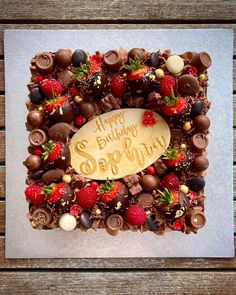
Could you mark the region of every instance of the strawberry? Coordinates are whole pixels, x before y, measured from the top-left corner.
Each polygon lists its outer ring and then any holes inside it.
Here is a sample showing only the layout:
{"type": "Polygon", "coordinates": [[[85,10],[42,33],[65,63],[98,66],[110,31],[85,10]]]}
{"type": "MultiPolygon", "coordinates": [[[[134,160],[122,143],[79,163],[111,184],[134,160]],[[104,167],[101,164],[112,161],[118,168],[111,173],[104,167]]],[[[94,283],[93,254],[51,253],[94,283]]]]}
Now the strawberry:
{"type": "Polygon", "coordinates": [[[54,164],[57,168],[64,169],[65,169],[69,166],[68,165],[70,158],[70,153],[68,148],[65,144],[60,141],[49,140],[48,142],[42,145],[43,152],[42,155],[44,159],[45,160],[50,164],[54,164]]]}
{"type": "Polygon", "coordinates": [[[121,97],[125,94],[126,90],[126,85],[125,81],[122,77],[118,76],[114,76],[111,80],[111,81],[110,85],[112,94],[116,97],[121,97]]]}
{"type": "Polygon", "coordinates": [[[68,98],[65,96],[60,96],[53,98],[49,100],[44,104],[43,108],[45,113],[51,113],[58,109],[66,102],[68,102],[68,98]]]}
{"type": "Polygon", "coordinates": [[[100,65],[102,63],[102,59],[100,55],[96,54],[93,55],[89,58],[89,62],[94,65],[100,65]]]}
{"type": "Polygon", "coordinates": [[[44,187],[40,184],[30,184],[25,190],[25,194],[27,201],[37,206],[39,206],[43,205],[45,198],[45,196],[42,189],[44,187]]]}
{"type": "Polygon", "coordinates": [[[114,181],[110,182],[108,179],[106,182],[100,185],[99,190],[99,196],[102,202],[107,203],[114,199],[115,198],[119,195],[122,189],[122,183],[117,181],[115,183],[114,181]]]}
{"type": "Polygon", "coordinates": [[[184,98],[180,97],[177,98],[173,97],[167,97],[165,101],[165,105],[163,106],[161,110],[162,110],[163,114],[169,117],[180,114],[181,113],[185,110],[187,106],[187,102],[184,98]]]}
{"type": "Polygon", "coordinates": [[[46,102],[43,106],[44,111],[47,116],[49,116],[52,121],[57,122],[62,122],[71,123],[74,118],[74,109],[72,105],[69,101],[67,97],[68,96],[58,96],[53,98],[52,98],[46,102]]]}
{"type": "Polygon", "coordinates": [[[160,82],[159,91],[162,96],[169,96],[173,90],[174,88],[175,90],[176,85],[176,81],[174,77],[170,75],[167,75],[163,77],[160,82]]]}
{"type": "Polygon", "coordinates": [[[146,215],[145,211],[141,206],[137,205],[131,205],[127,210],[125,214],[125,219],[130,225],[134,225],[139,226],[144,224],[146,220],[146,215]]]}
{"type": "Polygon", "coordinates": [[[53,162],[61,155],[62,149],[62,143],[58,141],[49,140],[47,143],[42,145],[43,151],[44,149],[43,156],[46,161],[47,159],[47,162],[53,162]]]}
{"type": "Polygon", "coordinates": [[[48,97],[54,97],[62,94],[63,89],[62,86],[59,81],[58,81],[54,79],[49,78],[42,81],[41,85],[41,89],[44,94],[48,97]]]}
{"type": "Polygon", "coordinates": [[[179,185],[180,185],[180,181],[178,177],[174,174],[172,173],[168,173],[170,174],[166,174],[161,180],[161,185],[163,188],[174,189],[178,189],[179,185]]]}
{"type": "Polygon", "coordinates": [[[45,195],[46,195],[46,199],[49,204],[55,204],[57,200],[61,198],[61,197],[64,192],[65,183],[53,183],[48,186],[44,186],[43,190],[45,195]]]}
{"type": "Polygon", "coordinates": [[[96,190],[90,187],[84,187],[77,193],[76,197],[78,205],[82,207],[83,208],[90,208],[94,206],[96,204],[97,200],[97,195],[96,190]]]}
{"type": "Polygon", "coordinates": [[[168,207],[173,205],[177,203],[179,198],[179,191],[175,190],[171,190],[166,188],[162,191],[157,191],[160,193],[159,204],[161,205],[162,209],[168,208],[168,207]]]}
{"type": "Polygon", "coordinates": [[[173,167],[177,166],[183,159],[185,155],[185,151],[181,150],[179,150],[174,148],[172,149],[168,149],[163,155],[162,159],[166,166],[170,168],[173,167]]]}
{"type": "Polygon", "coordinates": [[[133,70],[128,74],[127,79],[130,81],[135,81],[139,80],[144,77],[144,76],[149,70],[150,69],[146,66],[144,66],[140,69],[133,70]]]}
{"type": "Polygon", "coordinates": [[[74,198],[73,192],[70,186],[70,185],[67,184],[63,182],[59,183],[51,183],[50,185],[46,186],[43,187],[43,191],[46,197],[46,200],[49,205],[54,205],[55,210],[59,212],[60,213],[68,212],[71,207],[73,203],[73,196],[74,198]]]}
{"type": "Polygon", "coordinates": [[[130,56],[129,60],[129,64],[124,65],[124,68],[130,71],[127,77],[128,80],[131,81],[135,81],[139,80],[147,73],[149,69],[148,67],[141,64],[141,61],[137,54],[132,59],[130,56]]]}
{"type": "Polygon", "coordinates": [[[173,229],[179,231],[181,231],[183,228],[184,224],[183,220],[179,219],[176,219],[172,224],[173,229]]]}

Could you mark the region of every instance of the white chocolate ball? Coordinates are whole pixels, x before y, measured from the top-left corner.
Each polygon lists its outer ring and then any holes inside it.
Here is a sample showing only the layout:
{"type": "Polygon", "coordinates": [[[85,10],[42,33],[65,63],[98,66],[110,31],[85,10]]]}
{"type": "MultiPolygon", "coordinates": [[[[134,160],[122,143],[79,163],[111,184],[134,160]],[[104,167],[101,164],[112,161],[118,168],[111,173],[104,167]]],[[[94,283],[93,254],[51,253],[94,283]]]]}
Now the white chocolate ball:
{"type": "Polygon", "coordinates": [[[182,58],[180,56],[176,55],[173,55],[169,57],[166,62],[166,66],[169,72],[174,73],[172,74],[177,74],[181,72],[184,67],[184,62],[182,58]]]}
{"type": "Polygon", "coordinates": [[[164,77],[164,71],[161,69],[156,69],[155,72],[157,78],[161,78],[164,77]]]}
{"type": "Polygon", "coordinates": [[[68,184],[69,184],[72,180],[71,176],[67,174],[64,174],[62,178],[62,181],[68,184]]]}
{"type": "Polygon", "coordinates": [[[76,219],[72,214],[68,213],[65,213],[60,217],[59,222],[59,227],[63,230],[67,231],[71,231],[75,229],[77,225],[77,223],[76,219]]]}
{"type": "Polygon", "coordinates": [[[181,185],[180,188],[181,192],[185,193],[186,195],[189,191],[189,188],[185,185],[181,185]]]}

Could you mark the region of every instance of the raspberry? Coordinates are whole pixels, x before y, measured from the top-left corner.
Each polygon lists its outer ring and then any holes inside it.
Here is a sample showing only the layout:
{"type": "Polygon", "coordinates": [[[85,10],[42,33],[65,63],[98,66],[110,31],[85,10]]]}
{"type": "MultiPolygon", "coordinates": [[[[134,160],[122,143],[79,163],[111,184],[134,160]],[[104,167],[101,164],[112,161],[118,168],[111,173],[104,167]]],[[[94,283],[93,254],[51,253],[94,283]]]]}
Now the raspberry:
{"type": "Polygon", "coordinates": [[[30,185],[25,189],[25,194],[27,201],[37,206],[41,206],[44,202],[45,198],[45,196],[42,191],[42,185],[34,184],[30,185]]]}
{"type": "Polygon", "coordinates": [[[84,124],[85,123],[85,119],[81,116],[77,116],[74,120],[74,125],[76,126],[80,126],[84,124]]]}
{"type": "Polygon", "coordinates": [[[154,175],[155,175],[155,168],[153,166],[149,166],[148,168],[147,166],[147,174],[154,175]]]}
{"type": "Polygon", "coordinates": [[[125,220],[131,225],[138,225],[136,226],[142,225],[144,224],[146,219],[146,215],[144,209],[138,205],[131,205],[127,210],[125,214],[125,220]]]}
{"type": "Polygon", "coordinates": [[[116,76],[112,78],[111,83],[110,85],[112,94],[116,97],[122,97],[125,93],[126,89],[126,85],[125,81],[122,77],[118,76],[116,76]]]}
{"type": "Polygon", "coordinates": [[[162,177],[161,184],[163,188],[176,189],[179,187],[180,183],[179,179],[175,174],[171,173],[168,174],[166,174],[163,178],[162,177]]]}
{"type": "Polygon", "coordinates": [[[84,187],[86,188],[82,188],[77,194],[77,197],[76,195],[78,205],[79,205],[83,208],[90,208],[94,206],[96,204],[97,200],[97,196],[96,192],[93,188],[89,187],[84,187]]]}
{"type": "Polygon", "coordinates": [[[170,75],[168,75],[164,76],[161,80],[159,90],[160,94],[164,96],[170,96],[172,91],[173,91],[176,85],[176,81],[174,77],[170,75]]]}
{"type": "Polygon", "coordinates": [[[78,205],[74,204],[70,209],[70,214],[74,215],[75,217],[79,216],[82,212],[82,208],[78,205]]]}
{"type": "Polygon", "coordinates": [[[179,231],[181,231],[183,227],[184,224],[182,220],[180,219],[176,219],[172,224],[173,229],[179,231]]]}
{"type": "Polygon", "coordinates": [[[98,182],[94,181],[93,181],[90,183],[90,187],[96,190],[99,185],[98,182]]]}
{"type": "Polygon", "coordinates": [[[54,97],[62,94],[63,89],[62,86],[59,81],[58,81],[54,79],[44,79],[41,85],[41,89],[44,94],[48,97],[54,97]]]}
{"type": "Polygon", "coordinates": [[[96,55],[92,55],[89,59],[89,62],[94,65],[100,65],[102,62],[101,56],[97,54],[94,54],[96,55]]]}
{"type": "Polygon", "coordinates": [[[70,88],[69,91],[72,96],[75,96],[79,94],[79,92],[77,88],[73,86],[73,87],[70,88]]]}

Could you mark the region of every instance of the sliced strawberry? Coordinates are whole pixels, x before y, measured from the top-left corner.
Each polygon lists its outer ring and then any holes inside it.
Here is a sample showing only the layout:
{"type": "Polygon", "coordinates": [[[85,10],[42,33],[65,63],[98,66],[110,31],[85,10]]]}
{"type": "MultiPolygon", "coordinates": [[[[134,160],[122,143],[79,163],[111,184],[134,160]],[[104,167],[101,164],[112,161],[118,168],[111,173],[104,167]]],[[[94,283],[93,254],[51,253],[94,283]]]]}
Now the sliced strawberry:
{"type": "Polygon", "coordinates": [[[173,76],[169,75],[167,75],[163,77],[160,82],[159,91],[162,96],[167,96],[171,95],[171,92],[175,89],[176,85],[176,80],[173,76]]]}
{"type": "Polygon", "coordinates": [[[170,98],[166,99],[166,106],[165,104],[162,108],[162,112],[165,113],[163,114],[169,117],[177,115],[181,113],[185,110],[187,106],[187,102],[184,98],[180,97],[181,98],[178,98],[174,101],[170,102],[170,98]]]}
{"type": "Polygon", "coordinates": [[[166,188],[163,191],[159,191],[160,194],[159,203],[163,209],[164,209],[173,205],[177,203],[179,199],[179,192],[176,190],[171,190],[166,188]]]}
{"type": "Polygon", "coordinates": [[[96,54],[94,55],[93,55],[89,58],[89,62],[94,65],[100,65],[102,63],[102,59],[100,55],[96,54]]]}
{"type": "Polygon", "coordinates": [[[48,142],[42,145],[43,150],[44,150],[43,154],[42,154],[45,160],[50,163],[56,161],[60,156],[63,149],[62,143],[58,141],[49,140],[48,142]]]}
{"type": "Polygon", "coordinates": [[[162,158],[163,161],[167,167],[174,167],[178,165],[183,159],[185,155],[185,151],[179,150],[174,148],[172,149],[167,149],[162,158]]]}
{"type": "Polygon", "coordinates": [[[110,85],[112,94],[116,97],[121,97],[125,94],[126,90],[126,85],[125,81],[122,77],[118,76],[116,76],[112,78],[111,81],[110,85]]]}
{"type": "Polygon", "coordinates": [[[58,96],[60,97],[53,98],[49,100],[44,104],[43,108],[46,114],[47,113],[51,113],[55,110],[62,106],[65,102],[68,102],[68,98],[65,96],[58,96]]]}
{"type": "Polygon", "coordinates": [[[62,86],[58,80],[52,79],[46,79],[42,81],[41,85],[41,89],[44,94],[48,97],[54,97],[62,94],[63,89],[62,86]]]}
{"type": "Polygon", "coordinates": [[[52,184],[48,186],[44,186],[43,191],[46,196],[46,201],[51,204],[54,204],[60,199],[64,192],[65,184],[63,183],[52,183],[52,184]]]}
{"type": "Polygon", "coordinates": [[[150,69],[146,66],[143,66],[145,67],[135,70],[133,70],[128,74],[127,79],[130,81],[140,80],[148,71],[150,69]]]}
{"type": "Polygon", "coordinates": [[[122,187],[122,183],[120,182],[113,182],[115,181],[110,182],[108,179],[106,182],[101,185],[100,186],[98,189],[98,193],[100,198],[102,202],[107,203],[112,200],[116,197],[118,196],[121,191],[122,187]]]}

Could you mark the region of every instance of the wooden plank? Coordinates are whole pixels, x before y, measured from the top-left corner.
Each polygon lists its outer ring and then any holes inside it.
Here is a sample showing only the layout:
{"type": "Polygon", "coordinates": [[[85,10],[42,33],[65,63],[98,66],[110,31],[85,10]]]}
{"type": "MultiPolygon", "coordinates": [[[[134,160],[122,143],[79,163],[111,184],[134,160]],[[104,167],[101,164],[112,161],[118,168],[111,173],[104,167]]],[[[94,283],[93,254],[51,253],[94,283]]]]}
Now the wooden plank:
{"type": "MultiPolygon", "coordinates": [[[[0,24],[0,56],[3,55],[3,33],[5,29],[52,29],[50,30],[57,29],[72,29],[76,30],[93,29],[174,29],[172,28],[179,29],[232,29],[234,34],[234,55],[236,55],[236,24],[186,24],[181,24],[0,24]]],[[[158,45],[161,46],[161,44],[158,45]]]]}
{"type": "Polygon", "coordinates": [[[4,131],[0,131],[0,162],[5,160],[5,133],[4,131]]]}
{"type": "Polygon", "coordinates": [[[4,64],[3,60],[0,60],[0,91],[4,91],[5,90],[4,79],[4,64]]]}
{"type": "MultiPolygon", "coordinates": [[[[0,236],[0,269],[11,269],[15,268],[20,269],[28,268],[38,269],[36,268],[53,269],[67,269],[71,268],[76,269],[100,269],[104,268],[109,269],[113,268],[116,269],[131,269],[129,268],[141,269],[195,269],[199,268],[204,269],[236,269],[236,258],[227,259],[217,258],[147,258],[109,258],[105,259],[101,258],[95,258],[91,259],[87,258],[81,258],[77,259],[73,258],[63,259],[5,259],[5,238],[0,236]]],[[[236,245],[236,237],[235,239],[235,247],[236,245]]]]}
{"type": "Polygon", "coordinates": [[[0,200],[5,199],[5,168],[4,166],[0,166],[0,200]]]}
{"type": "MultiPolygon", "coordinates": [[[[5,90],[4,79],[4,73],[3,64],[3,60],[0,60],[0,91],[4,91],[5,90]]],[[[236,92],[236,60],[233,60],[233,88],[236,92]]]]}
{"type": "Polygon", "coordinates": [[[168,22],[176,20],[199,20],[203,21],[208,20],[232,20],[236,19],[235,13],[236,7],[235,1],[216,1],[209,0],[196,2],[192,0],[188,1],[177,0],[166,3],[165,0],[158,1],[146,0],[147,1],[136,0],[134,5],[130,6],[130,1],[126,0],[120,1],[115,0],[93,1],[74,0],[60,1],[55,0],[47,1],[23,1],[18,0],[14,1],[8,1],[0,0],[1,19],[4,21],[11,20],[15,21],[28,19],[27,21],[33,20],[35,21],[39,20],[52,21],[71,21],[76,22],[96,20],[100,21],[139,20],[168,22]]]}
{"type": "Polygon", "coordinates": [[[0,127],[4,127],[5,125],[5,97],[2,95],[0,95],[0,127]]]}
{"type": "Polygon", "coordinates": [[[0,233],[4,233],[5,231],[5,201],[0,201],[0,233]]]}
{"type": "Polygon", "coordinates": [[[89,295],[100,294],[121,294],[157,294],[161,295],[165,294],[197,294],[232,295],[236,293],[235,272],[231,271],[225,273],[212,271],[207,272],[201,271],[191,271],[187,273],[178,271],[174,272],[168,271],[147,271],[133,272],[129,271],[125,272],[114,271],[110,272],[74,272],[70,271],[66,272],[47,272],[46,274],[42,272],[30,272],[26,271],[20,272],[7,272],[1,271],[0,281],[2,294],[37,294],[37,295],[50,293],[50,295],[57,294],[85,294],[89,295]]]}

